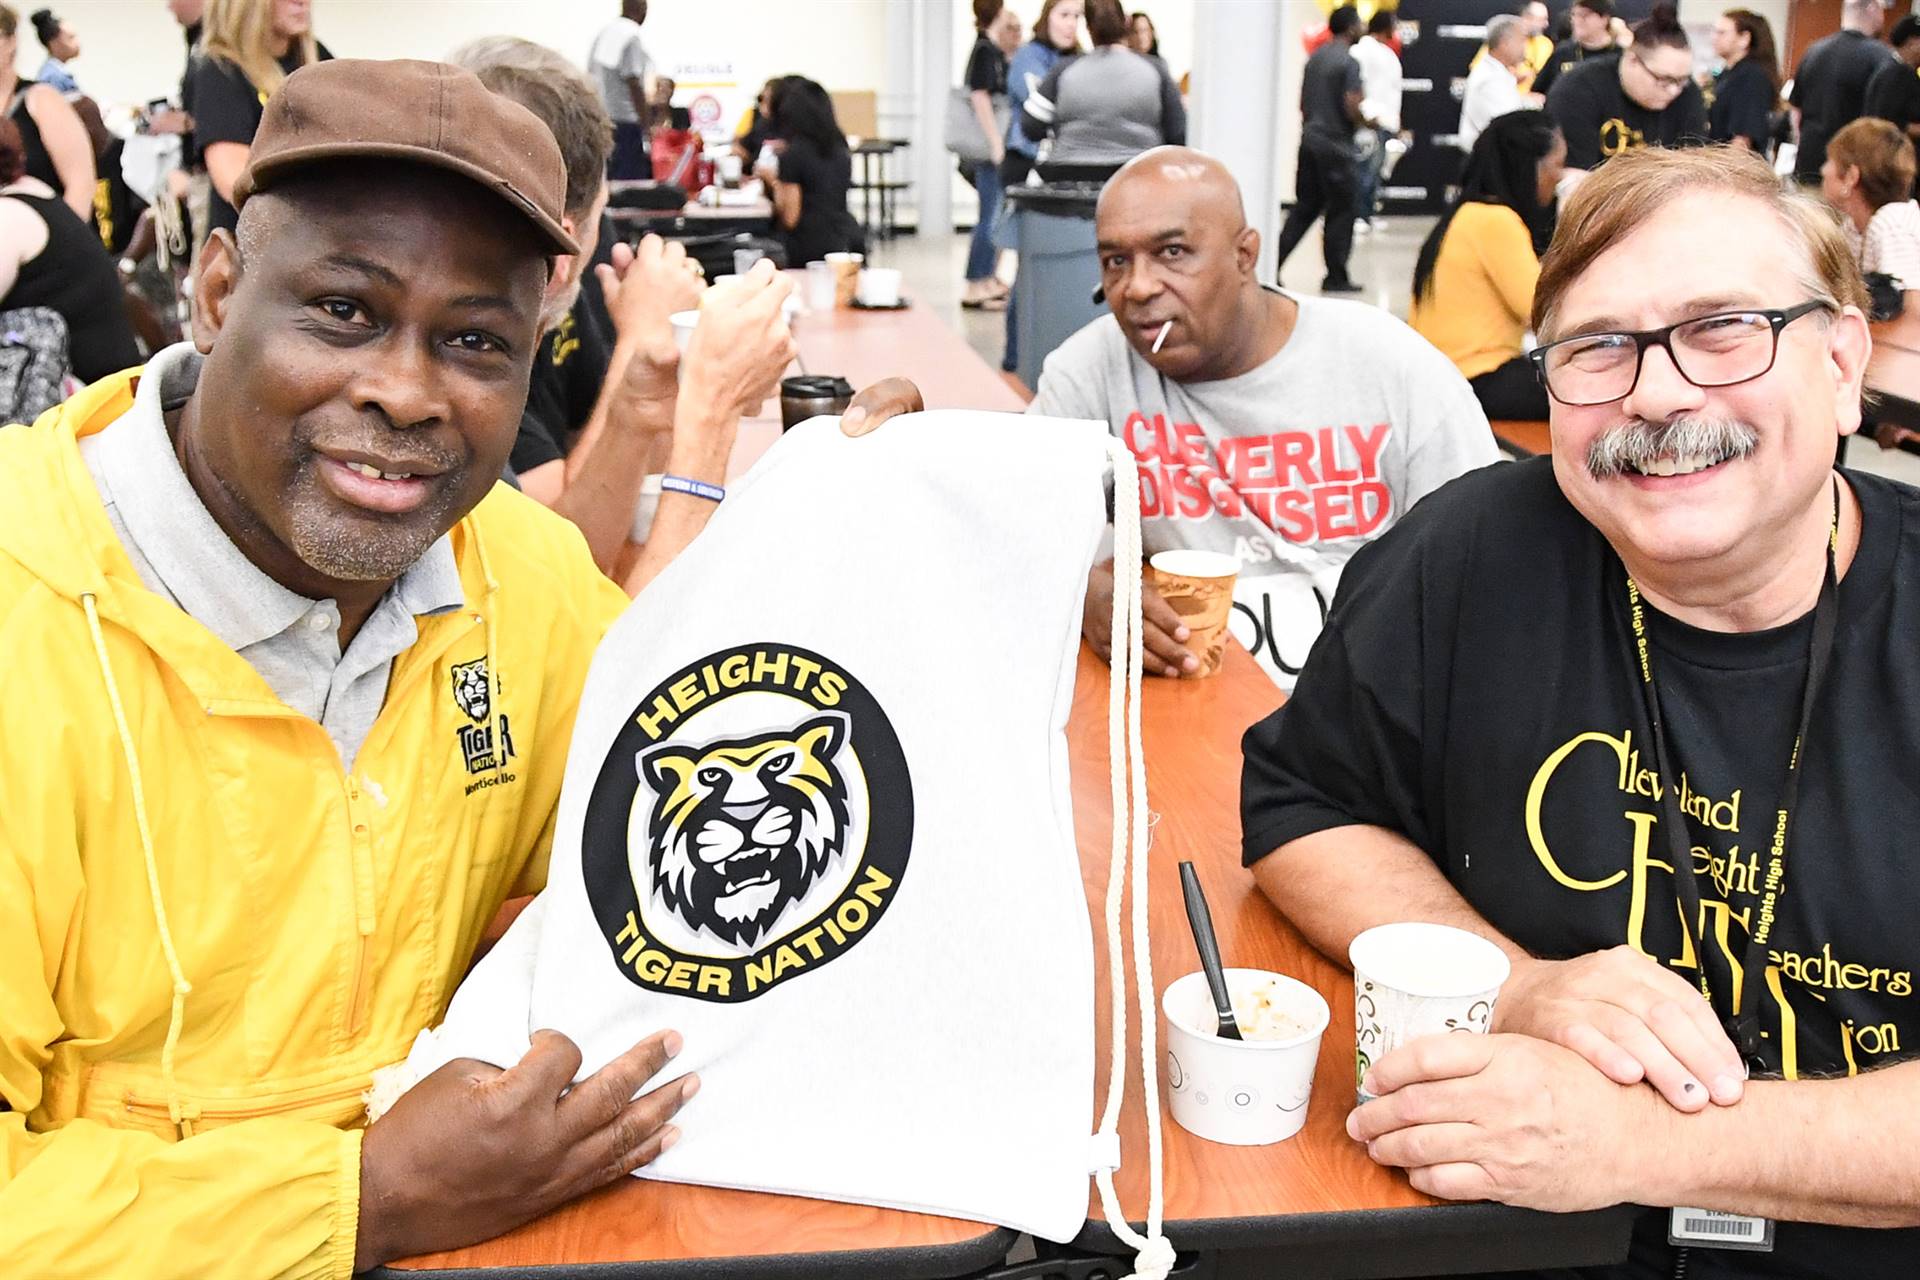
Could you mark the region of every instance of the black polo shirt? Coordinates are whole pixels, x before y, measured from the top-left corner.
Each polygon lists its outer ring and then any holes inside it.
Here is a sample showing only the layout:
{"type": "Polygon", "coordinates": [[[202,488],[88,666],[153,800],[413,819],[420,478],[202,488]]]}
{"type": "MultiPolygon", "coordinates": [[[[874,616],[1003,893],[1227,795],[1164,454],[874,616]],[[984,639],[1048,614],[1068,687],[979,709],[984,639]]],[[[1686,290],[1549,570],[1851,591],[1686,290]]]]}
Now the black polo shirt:
{"type": "Polygon", "coordinates": [[[1889,47],[1859,31],[1843,30],[1813,43],[1796,70],[1789,102],[1801,112],[1800,142],[1795,165],[1795,179],[1806,183],[1817,182],[1829,140],[1843,126],[1862,115],[1869,81],[1877,70],[1896,57],[1889,47]]]}
{"type": "Polygon", "coordinates": [[[1862,114],[1888,120],[1904,131],[1920,121],[1920,72],[1897,57],[1876,69],[1867,86],[1862,114]]]}

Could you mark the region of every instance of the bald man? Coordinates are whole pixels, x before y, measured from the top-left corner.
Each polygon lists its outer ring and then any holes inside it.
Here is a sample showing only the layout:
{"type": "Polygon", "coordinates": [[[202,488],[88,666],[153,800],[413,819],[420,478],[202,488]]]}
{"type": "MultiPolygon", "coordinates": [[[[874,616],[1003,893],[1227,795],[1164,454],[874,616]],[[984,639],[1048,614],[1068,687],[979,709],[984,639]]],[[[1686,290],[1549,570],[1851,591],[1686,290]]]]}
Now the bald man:
{"type": "MultiPolygon", "coordinates": [[[[1257,283],[1258,233],[1246,224],[1240,189],[1220,161],[1188,147],[1161,147],[1138,156],[1107,182],[1095,218],[1102,284],[1111,312],[1088,325],[1047,358],[1031,413],[1106,420],[1138,458],[1143,495],[1143,534],[1148,553],[1192,547],[1236,554],[1240,561],[1233,631],[1278,685],[1290,689],[1325,616],[1342,568],[1356,550],[1391,527],[1411,504],[1457,475],[1497,459],[1489,426],[1470,389],[1449,361],[1392,315],[1356,302],[1295,295],[1257,283]]],[[[1176,615],[1149,590],[1146,667],[1174,677],[1198,670],[1176,615]]],[[[1107,651],[1112,564],[1091,576],[1083,626],[1096,651],[1107,651]]]]}

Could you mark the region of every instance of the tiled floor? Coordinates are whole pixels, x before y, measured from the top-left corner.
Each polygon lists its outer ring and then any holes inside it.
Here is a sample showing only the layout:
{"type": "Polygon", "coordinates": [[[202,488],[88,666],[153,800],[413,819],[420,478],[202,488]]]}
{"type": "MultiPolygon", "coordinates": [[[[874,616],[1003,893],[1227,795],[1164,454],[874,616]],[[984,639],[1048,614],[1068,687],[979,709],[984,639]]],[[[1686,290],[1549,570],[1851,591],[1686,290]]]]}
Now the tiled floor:
{"type": "MultiPolygon", "coordinates": [[[[914,300],[937,309],[987,362],[997,367],[1004,347],[1005,314],[965,310],[959,306],[968,241],[966,232],[946,237],[928,237],[912,234],[877,243],[870,256],[875,263],[903,270],[905,293],[914,300]]],[[[1384,230],[1356,238],[1349,271],[1366,289],[1358,297],[1406,318],[1414,261],[1433,220],[1429,217],[1387,217],[1384,230]]],[[[1920,485],[1920,456],[1881,450],[1865,441],[1851,447],[1847,464],[1920,485]]],[[[1299,245],[1282,274],[1282,284],[1307,292],[1315,291],[1324,272],[1318,228],[1299,245]]],[[[1011,277],[1011,256],[1003,259],[1003,275],[1011,277]]]]}

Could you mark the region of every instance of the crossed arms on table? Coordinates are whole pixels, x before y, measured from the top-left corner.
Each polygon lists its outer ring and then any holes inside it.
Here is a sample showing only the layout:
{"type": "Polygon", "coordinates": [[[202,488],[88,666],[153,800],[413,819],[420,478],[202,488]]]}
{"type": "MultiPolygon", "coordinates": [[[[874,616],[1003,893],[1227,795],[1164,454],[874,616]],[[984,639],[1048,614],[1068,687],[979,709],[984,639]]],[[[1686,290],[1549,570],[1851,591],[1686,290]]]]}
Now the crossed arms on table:
{"type": "Polygon", "coordinates": [[[1378,1099],[1354,1110],[1347,1127],[1379,1163],[1406,1168],[1415,1188],[1450,1199],[1489,1199],[1540,1210],[1570,1212],[1624,1203],[1711,1208],[1792,1220],[1867,1227],[1920,1226],[1920,1061],[1842,1079],[1743,1083],[1739,1057],[1706,1002],[1684,979],[1628,946],[1560,962],[1534,959],[1482,918],[1415,843],[1381,826],[1334,827],[1288,841],[1253,865],[1255,879],[1269,899],[1325,954],[1342,958],[1355,935],[1374,925],[1411,919],[1449,924],[1483,935],[1504,948],[1515,966],[1496,1009],[1492,1035],[1432,1037],[1391,1053],[1372,1066],[1367,1087],[1378,1099]]]}

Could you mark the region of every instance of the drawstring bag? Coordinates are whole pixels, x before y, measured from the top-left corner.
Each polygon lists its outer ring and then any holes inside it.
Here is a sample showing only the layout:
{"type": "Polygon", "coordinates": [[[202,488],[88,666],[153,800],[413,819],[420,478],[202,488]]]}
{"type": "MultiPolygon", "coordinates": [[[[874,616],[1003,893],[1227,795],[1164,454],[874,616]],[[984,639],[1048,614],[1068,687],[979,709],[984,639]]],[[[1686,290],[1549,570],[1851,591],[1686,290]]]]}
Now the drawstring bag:
{"type": "Polygon", "coordinates": [[[1145,1275],[1164,1275],[1173,1255],[1159,1236],[1158,1115],[1151,972],[1145,947],[1145,808],[1136,691],[1142,674],[1137,574],[1117,574],[1111,729],[1115,825],[1107,915],[1115,1064],[1098,1134],[1089,1142],[1095,1057],[1092,942],[1073,821],[1067,745],[1085,583],[1107,523],[1105,484],[1116,477],[1116,554],[1139,558],[1137,467],[1102,424],[971,412],[908,415],[856,440],[822,417],[791,430],[731,493],[701,535],[608,632],[585,683],[559,805],[547,887],[457,991],[443,1026],[422,1035],[399,1073],[376,1082],[377,1099],[459,1057],[513,1065],[541,1027],[564,1032],[582,1048],[582,1078],[662,1027],[685,1037],[673,1070],[699,1072],[703,1088],[675,1120],[685,1136],[638,1177],[819,1197],[988,1221],[1064,1242],[1085,1225],[1090,1171],[1097,1173],[1116,1232],[1144,1246],[1111,1200],[1126,1034],[1120,905],[1131,854],[1136,961],[1154,1174],[1145,1275]]]}

